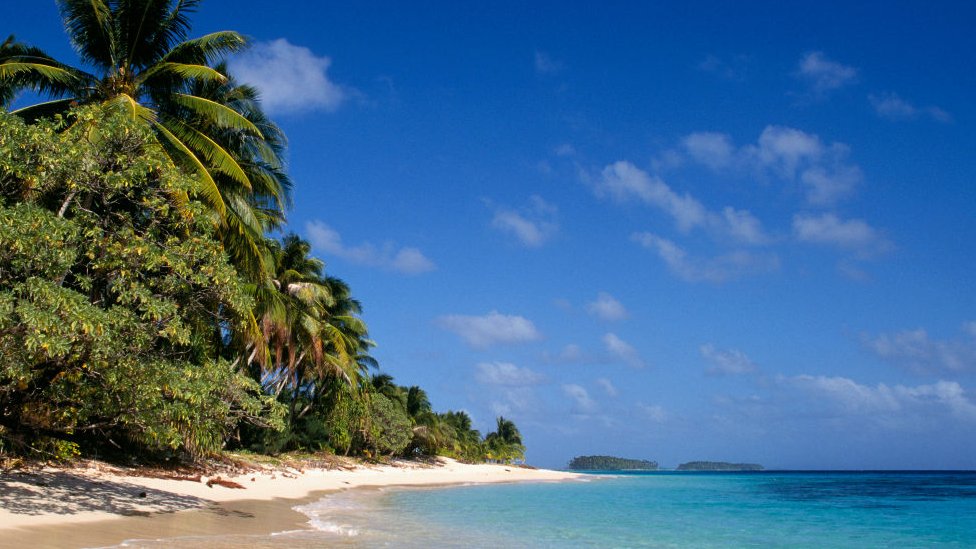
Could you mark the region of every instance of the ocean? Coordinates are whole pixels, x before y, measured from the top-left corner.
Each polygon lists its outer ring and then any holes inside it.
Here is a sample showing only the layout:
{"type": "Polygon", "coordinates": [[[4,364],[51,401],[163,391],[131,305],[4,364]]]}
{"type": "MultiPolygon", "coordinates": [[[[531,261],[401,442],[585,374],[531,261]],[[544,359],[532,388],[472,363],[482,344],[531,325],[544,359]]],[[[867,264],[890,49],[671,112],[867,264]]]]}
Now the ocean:
{"type": "Polygon", "coordinates": [[[776,472],[728,473],[648,472],[636,473],[593,474],[582,481],[418,489],[355,490],[326,496],[295,508],[308,517],[308,529],[274,532],[267,535],[160,540],[154,543],[129,542],[128,547],[295,547],[625,547],[696,548],[719,547],[861,548],[878,547],[976,547],[976,472],[776,472]]]}

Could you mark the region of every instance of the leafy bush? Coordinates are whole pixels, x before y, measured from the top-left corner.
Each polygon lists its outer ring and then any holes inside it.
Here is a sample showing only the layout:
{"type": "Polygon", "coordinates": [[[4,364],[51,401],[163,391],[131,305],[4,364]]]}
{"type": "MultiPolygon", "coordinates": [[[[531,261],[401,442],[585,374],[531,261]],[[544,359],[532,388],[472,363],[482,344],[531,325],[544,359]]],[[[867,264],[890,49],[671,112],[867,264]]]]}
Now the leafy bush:
{"type": "Polygon", "coordinates": [[[409,417],[403,409],[381,394],[371,394],[369,405],[369,427],[367,431],[366,445],[374,450],[375,455],[383,454],[395,455],[404,450],[410,442],[412,437],[411,422],[409,417]]]}
{"type": "Polygon", "coordinates": [[[240,419],[262,417],[265,424],[281,426],[280,414],[255,382],[240,374],[215,353],[221,330],[240,322],[251,304],[214,233],[214,223],[199,203],[189,199],[196,184],[175,167],[141,127],[125,118],[85,108],[74,112],[70,126],[59,120],[27,126],[15,117],[0,113],[0,286],[0,416],[7,438],[29,444],[33,435],[73,442],[93,439],[127,442],[151,451],[180,450],[195,456],[217,451],[240,419]]]}

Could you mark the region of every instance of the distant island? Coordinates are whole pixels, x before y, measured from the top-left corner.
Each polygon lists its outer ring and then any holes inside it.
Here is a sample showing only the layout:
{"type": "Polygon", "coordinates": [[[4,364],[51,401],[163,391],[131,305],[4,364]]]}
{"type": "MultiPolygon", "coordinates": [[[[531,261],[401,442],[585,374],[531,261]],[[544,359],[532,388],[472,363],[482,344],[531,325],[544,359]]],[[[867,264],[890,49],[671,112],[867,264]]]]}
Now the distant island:
{"type": "Polygon", "coordinates": [[[654,461],[631,459],[609,456],[578,456],[569,461],[568,468],[572,470],[611,471],[634,470],[658,470],[658,463],[654,461]]]}
{"type": "Polygon", "coordinates": [[[679,465],[676,470],[681,471],[760,471],[764,469],[763,465],[756,464],[719,462],[709,461],[693,461],[679,465]]]}

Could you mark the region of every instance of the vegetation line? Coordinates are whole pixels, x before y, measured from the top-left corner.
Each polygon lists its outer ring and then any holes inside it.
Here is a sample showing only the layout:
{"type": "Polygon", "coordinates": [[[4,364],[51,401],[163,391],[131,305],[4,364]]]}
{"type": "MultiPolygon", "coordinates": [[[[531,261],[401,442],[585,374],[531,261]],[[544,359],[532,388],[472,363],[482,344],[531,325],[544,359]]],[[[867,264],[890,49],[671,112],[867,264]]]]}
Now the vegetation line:
{"type": "Polygon", "coordinates": [[[72,67],[11,36],[0,45],[0,457],[25,456],[66,461],[77,456],[136,457],[150,461],[200,459],[234,449],[267,454],[297,450],[368,456],[444,455],[467,461],[520,459],[524,453],[521,435],[512,421],[498,417],[495,431],[482,438],[465,412],[434,413],[424,389],[397,385],[389,375],[372,373],[378,368],[361,305],[345,282],[326,273],[324,262],[311,256],[309,243],[294,234],[273,238],[284,226],[293,186],[284,163],[285,135],[263,112],[257,90],[234,80],[223,60],[247,46],[244,36],[228,31],[188,40],[191,12],[199,2],[164,0],[58,0],[68,37],[88,70],[72,67]],[[50,97],[49,101],[7,113],[7,109],[22,90],[50,97]]]}

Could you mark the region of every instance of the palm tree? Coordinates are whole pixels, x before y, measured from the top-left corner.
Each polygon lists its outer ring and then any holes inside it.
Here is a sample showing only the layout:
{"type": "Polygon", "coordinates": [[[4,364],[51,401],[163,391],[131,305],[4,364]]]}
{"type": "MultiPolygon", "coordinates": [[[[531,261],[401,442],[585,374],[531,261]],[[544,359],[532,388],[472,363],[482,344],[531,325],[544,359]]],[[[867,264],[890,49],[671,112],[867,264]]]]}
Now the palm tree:
{"type": "Polygon", "coordinates": [[[490,451],[494,458],[507,461],[516,458],[521,458],[524,454],[524,449],[520,432],[512,421],[499,416],[496,423],[496,430],[490,433],[486,436],[485,441],[490,451]]]}
{"type": "Polygon", "coordinates": [[[375,362],[367,353],[373,342],[369,340],[366,325],[357,315],[359,311],[358,302],[349,297],[348,286],[337,279],[323,276],[324,265],[322,261],[310,256],[310,244],[294,234],[288,234],[281,243],[272,240],[269,244],[275,272],[272,291],[262,287],[257,293],[260,299],[256,311],[261,330],[261,337],[250,343],[248,365],[259,365],[258,376],[267,390],[277,396],[288,395],[291,422],[307,414],[328,390],[334,378],[342,380],[350,392],[354,394],[366,369],[375,362]],[[299,410],[300,401],[306,404],[299,410]]]}
{"type": "Polygon", "coordinates": [[[198,194],[224,221],[232,194],[253,190],[252,174],[244,166],[250,160],[223,140],[214,139],[214,129],[259,141],[265,138],[260,128],[246,115],[226,104],[204,95],[193,94],[193,86],[218,86],[228,84],[226,72],[212,66],[218,60],[245,47],[246,39],[234,31],[221,31],[187,40],[190,27],[188,16],[201,0],[57,0],[70,40],[90,72],[60,63],[38,49],[7,39],[0,50],[0,106],[6,106],[17,91],[27,88],[49,96],[53,100],[13,111],[29,120],[65,111],[75,104],[94,104],[106,109],[115,109],[147,124],[175,162],[198,175],[198,194]]]}
{"type": "Polygon", "coordinates": [[[409,416],[414,419],[414,423],[420,423],[428,416],[432,415],[432,408],[428,396],[424,390],[418,386],[410,386],[407,391],[407,401],[406,410],[409,416]]]}
{"type": "Polygon", "coordinates": [[[395,383],[393,377],[388,374],[376,374],[371,377],[369,388],[371,392],[381,394],[393,402],[399,404],[406,412],[407,404],[407,400],[402,388],[395,383]]]}
{"type": "MultiPolygon", "coordinates": [[[[215,171],[214,176],[227,210],[218,234],[235,268],[250,280],[258,283],[272,272],[271,258],[264,234],[281,228],[284,222],[284,211],[290,204],[291,181],[285,170],[283,158],[286,141],[283,131],[269,119],[261,109],[257,92],[253,87],[236,82],[231,76],[224,82],[191,78],[186,84],[186,92],[191,95],[207,99],[228,107],[252,123],[261,133],[244,132],[219,126],[174,102],[168,105],[167,117],[190,120],[214,141],[229,152],[238,162],[250,183],[250,187],[241,187],[224,174],[215,171]]],[[[214,68],[222,74],[227,74],[226,63],[218,63],[214,68]]]]}

